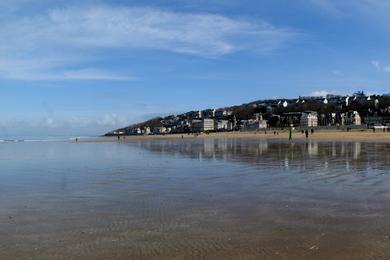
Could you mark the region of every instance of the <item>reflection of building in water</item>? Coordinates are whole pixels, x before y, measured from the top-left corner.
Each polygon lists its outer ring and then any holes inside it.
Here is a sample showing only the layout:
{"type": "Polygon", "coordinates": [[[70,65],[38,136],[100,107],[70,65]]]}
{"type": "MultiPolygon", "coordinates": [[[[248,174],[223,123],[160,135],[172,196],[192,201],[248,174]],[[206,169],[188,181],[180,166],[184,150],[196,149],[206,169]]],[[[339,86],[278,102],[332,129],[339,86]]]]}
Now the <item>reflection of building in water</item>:
{"type": "Polygon", "coordinates": [[[344,156],[345,154],[345,143],[341,143],[341,156],[344,156]]]}
{"type": "Polygon", "coordinates": [[[386,168],[390,165],[390,144],[382,143],[338,142],[321,142],[315,141],[290,143],[281,141],[270,141],[247,139],[194,139],[196,140],[152,141],[142,141],[137,143],[140,147],[154,152],[166,155],[170,154],[202,160],[222,160],[237,163],[246,163],[261,167],[265,165],[271,169],[282,170],[287,167],[291,169],[296,168],[303,168],[314,171],[328,169],[329,172],[337,173],[343,168],[354,170],[366,171],[367,169],[386,168]],[[308,163],[308,161],[315,161],[315,163],[308,163]]]}
{"type": "Polygon", "coordinates": [[[289,167],[289,159],[286,157],[284,160],[284,166],[287,170],[289,167]]]}
{"type": "Polygon", "coordinates": [[[215,159],[215,149],[216,151],[215,146],[218,146],[216,145],[215,145],[214,140],[205,140],[204,144],[202,145],[204,146],[203,151],[205,155],[209,158],[211,158],[215,159]]]}
{"type": "Polygon", "coordinates": [[[357,142],[354,143],[354,148],[353,157],[355,160],[358,159],[361,153],[361,143],[357,142]]]}
{"type": "Polygon", "coordinates": [[[268,148],[268,143],[266,142],[261,142],[263,143],[259,143],[258,146],[258,154],[259,156],[266,152],[267,152],[268,148]]]}
{"type": "Polygon", "coordinates": [[[314,156],[318,155],[318,142],[314,141],[314,142],[312,141],[307,144],[308,145],[307,148],[308,153],[310,156],[314,156]]]}
{"type": "Polygon", "coordinates": [[[336,143],[334,141],[332,144],[332,157],[336,157],[337,155],[336,147],[336,143]]]}

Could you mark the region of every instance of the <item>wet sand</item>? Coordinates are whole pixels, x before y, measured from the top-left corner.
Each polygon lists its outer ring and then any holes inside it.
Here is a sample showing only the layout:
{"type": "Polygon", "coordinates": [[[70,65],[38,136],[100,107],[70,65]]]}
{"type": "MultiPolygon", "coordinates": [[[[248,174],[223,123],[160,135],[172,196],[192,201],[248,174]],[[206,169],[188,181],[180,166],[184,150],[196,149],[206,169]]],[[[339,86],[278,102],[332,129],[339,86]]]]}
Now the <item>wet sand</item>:
{"type": "Polygon", "coordinates": [[[334,142],[311,140],[297,140],[291,143],[280,139],[268,140],[249,138],[202,138],[183,140],[146,140],[130,142],[42,143],[0,144],[0,259],[212,259],[374,259],[390,259],[390,173],[390,144],[378,142],[334,142]]]}

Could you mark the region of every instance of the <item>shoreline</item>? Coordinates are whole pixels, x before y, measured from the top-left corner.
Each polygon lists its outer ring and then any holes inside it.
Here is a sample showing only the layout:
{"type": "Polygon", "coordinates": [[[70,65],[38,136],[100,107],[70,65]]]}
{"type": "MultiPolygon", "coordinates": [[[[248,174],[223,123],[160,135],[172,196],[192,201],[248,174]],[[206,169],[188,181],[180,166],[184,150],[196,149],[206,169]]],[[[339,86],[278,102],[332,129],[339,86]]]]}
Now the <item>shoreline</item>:
{"type": "MultiPolygon", "coordinates": [[[[196,135],[194,134],[177,134],[155,135],[151,135],[143,136],[145,135],[133,136],[121,136],[119,142],[147,141],[160,140],[179,140],[202,139],[246,138],[254,139],[252,138],[268,140],[288,140],[289,134],[288,130],[277,131],[279,135],[274,135],[274,130],[268,130],[266,131],[246,132],[224,132],[210,133],[208,134],[204,133],[196,135]]],[[[344,130],[316,130],[313,134],[309,134],[308,140],[329,141],[349,141],[356,142],[354,141],[367,142],[390,142],[390,132],[375,131],[375,134],[372,130],[366,129],[354,130],[348,132],[344,130]]],[[[102,136],[104,137],[86,138],[79,138],[78,142],[118,142],[117,136],[102,136]]],[[[306,140],[306,136],[299,131],[293,131],[293,140],[306,140]]]]}

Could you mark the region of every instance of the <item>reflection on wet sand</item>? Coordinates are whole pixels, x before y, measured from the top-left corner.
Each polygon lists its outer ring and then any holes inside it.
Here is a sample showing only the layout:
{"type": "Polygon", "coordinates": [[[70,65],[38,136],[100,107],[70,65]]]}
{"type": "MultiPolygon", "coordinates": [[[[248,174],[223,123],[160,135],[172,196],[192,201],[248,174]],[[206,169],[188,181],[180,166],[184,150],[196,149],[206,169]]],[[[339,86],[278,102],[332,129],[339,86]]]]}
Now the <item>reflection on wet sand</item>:
{"type": "Polygon", "coordinates": [[[167,141],[161,142],[156,141],[148,142],[138,142],[138,146],[154,152],[178,155],[195,159],[221,160],[232,162],[240,162],[254,164],[272,163],[273,167],[283,165],[287,167],[294,165],[298,167],[306,167],[305,161],[312,159],[317,163],[308,165],[310,167],[317,167],[320,169],[325,166],[334,166],[338,169],[344,165],[347,171],[351,167],[357,170],[367,170],[374,168],[388,167],[390,164],[390,144],[386,143],[335,142],[307,141],[294,142],[253,140],[249,139],[245,140],[229,139],[212,139],[210,140],[174,142],[167,141]]]}
{"type": "Polygon", "coordinates": [[[39,147],[26,144],[0,146],[0,158],[7,158],[0,162],[0,194],[2,201],[0,208],[0,250],[4,259],[386,259],[390,258],[390,206],[387,202],[390,197],[390,144],[378,143],[299,141],[289,142],[274,140],[264,141],[253,139],[208,139],[198,140],[147,141],[123,143],[43,144],[39,147]]]}

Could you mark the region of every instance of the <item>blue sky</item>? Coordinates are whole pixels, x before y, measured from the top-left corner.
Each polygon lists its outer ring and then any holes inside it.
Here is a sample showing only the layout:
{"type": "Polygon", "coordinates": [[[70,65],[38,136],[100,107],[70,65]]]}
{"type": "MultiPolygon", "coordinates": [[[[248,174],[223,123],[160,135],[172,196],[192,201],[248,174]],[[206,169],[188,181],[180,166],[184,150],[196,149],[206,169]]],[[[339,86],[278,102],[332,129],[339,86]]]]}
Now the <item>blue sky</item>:
{"type": "Polygon", "coordinates": [[[105,1],[1,0],[0,8],[0,139],[11,136],[80,135],[94,135],[157,115],[184,112],[188,110],[239,104],[259,99],[330,93],[346,94],[361,90],[371,93],[390,93],[390,35],[388,27],[390,20],[390,2],[375,0],[301,0],[291,1],[235,0],[105,1]]]}

